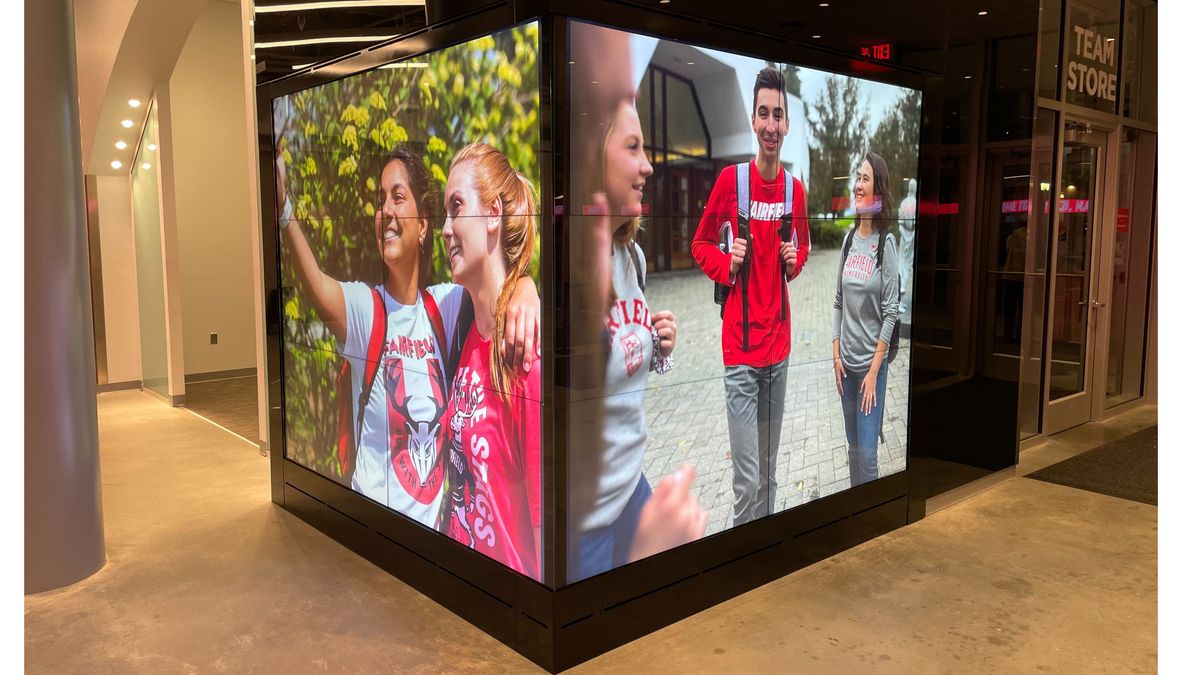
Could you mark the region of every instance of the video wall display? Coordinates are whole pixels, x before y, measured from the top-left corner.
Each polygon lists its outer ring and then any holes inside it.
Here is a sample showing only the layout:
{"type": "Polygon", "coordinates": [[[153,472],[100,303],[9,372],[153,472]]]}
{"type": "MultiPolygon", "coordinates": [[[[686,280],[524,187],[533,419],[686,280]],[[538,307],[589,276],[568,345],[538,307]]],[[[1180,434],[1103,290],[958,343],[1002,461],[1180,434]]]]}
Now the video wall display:
{"type": "Polygon", "coordinates": [[[540,318],[541,291],[539,135],[539,25],[534,22],[273,100],[283,314],[286,457],[540,582],[543,572],[540,318]]]}
{"type": "Polygon", "coordinates": [[[567,582],[578,581],[668,549],[899,472],[906,467],[912,277],[921,97],[913,90],[572,21],[568,41],[570,175],[565,204],[569,237],[569,365],[567,582]]]}

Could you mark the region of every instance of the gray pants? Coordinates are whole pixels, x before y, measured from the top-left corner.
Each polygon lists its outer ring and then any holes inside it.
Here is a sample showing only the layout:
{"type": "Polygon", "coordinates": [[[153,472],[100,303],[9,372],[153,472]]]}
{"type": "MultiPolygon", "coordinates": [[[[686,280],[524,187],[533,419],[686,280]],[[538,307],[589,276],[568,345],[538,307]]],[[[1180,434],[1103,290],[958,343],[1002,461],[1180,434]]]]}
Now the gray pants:
{"type": "Polygon", "coordinates": [[[778,486],[775,475],[786,389],[788,363],[786,359],[780,363],[760,368],[748,366],[726,366],[724,379],[733,471],[733,526],[739,525],[771,514],[778,486]]]}

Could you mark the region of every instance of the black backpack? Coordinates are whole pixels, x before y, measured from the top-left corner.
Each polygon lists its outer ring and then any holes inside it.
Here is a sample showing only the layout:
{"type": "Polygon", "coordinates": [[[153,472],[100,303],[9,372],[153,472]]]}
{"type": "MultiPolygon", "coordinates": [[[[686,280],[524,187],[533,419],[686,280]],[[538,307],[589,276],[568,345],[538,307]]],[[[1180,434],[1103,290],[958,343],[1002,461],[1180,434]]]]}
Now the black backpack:
{"type": "MultiPolygon", "coordinates": [[[[900,335],[900,319],[898,315],[894,323],[887,356],[887,363],[892,363],[898,354],[900,335]]],[[[841,264],[839,271],[838,282],[840,291],[842,274],[854,234],[853,226],[846,236],[842,249],[841,264]]],[[[882,277],[883,271],[883,258],[886,241],[885,237],[877,248],[877,266],[882,277]]],[[[881,281],[880,295],[881,305],[884,285],[881,281]]],[[[891,237],[889,232],[886,237],[891,237]]]]}

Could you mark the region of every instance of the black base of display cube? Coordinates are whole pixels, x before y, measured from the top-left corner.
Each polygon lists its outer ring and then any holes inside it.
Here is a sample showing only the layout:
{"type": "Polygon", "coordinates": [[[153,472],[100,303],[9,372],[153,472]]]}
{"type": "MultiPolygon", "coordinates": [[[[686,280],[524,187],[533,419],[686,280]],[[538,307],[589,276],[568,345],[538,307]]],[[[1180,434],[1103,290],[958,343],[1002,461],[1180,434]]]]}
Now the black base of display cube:
{"type": "Polygon", "coordinates": [[[284,487],[276,502],[294,514],[550,672],[564,670],[681,619],[906,524],[909,519],[907,471],[751,523],[565,587],[555,591],[405,519],[330,480],[284,459],[284,487]]]}

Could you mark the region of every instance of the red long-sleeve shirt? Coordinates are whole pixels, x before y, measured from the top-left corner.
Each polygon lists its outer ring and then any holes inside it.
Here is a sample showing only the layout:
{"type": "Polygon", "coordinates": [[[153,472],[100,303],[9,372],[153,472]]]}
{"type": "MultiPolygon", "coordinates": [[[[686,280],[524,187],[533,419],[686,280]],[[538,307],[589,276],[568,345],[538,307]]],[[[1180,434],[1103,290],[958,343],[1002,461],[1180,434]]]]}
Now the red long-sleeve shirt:
{"type": "MultiPolygon", "coordinates": [[[[749,229],[752,236],[749,255],[741,266],[749,266],[749,350],[743,349],[742,304],[747,294],[743,292],[740,270],[737,279],[730,278],[731,253],[722,253],[717,244],[722,223],[729,222],[737,236],[737,203],[736,166],[726,167],[718,176],[691,245],[692,254],[702,270],[714,281],[733,286],[724,310],[722,337],[723,357],[725,366],[745,365],[763,367],[781,362],[791,354],[791,311],[789,307],[786,322],[781,316],[781,302],[788,302],[783,292],[779,229],[785,196],[784,172],[780,169],[774,181],[767,182],[759,175],[755,162],[750,162],[750,208],[749,229]]],[[[797,250],[796,264],[788,281],[799,275],[809,255],[810,243],[805,194],[802,184],[794,177],[792,210],[793,242],[797,250]]]]}

